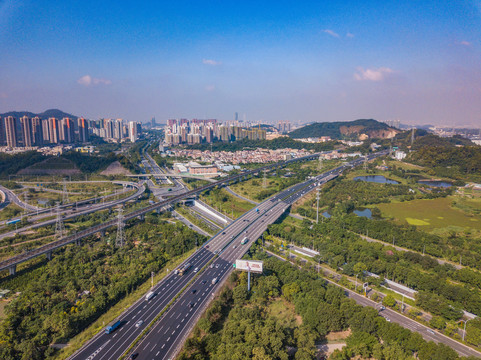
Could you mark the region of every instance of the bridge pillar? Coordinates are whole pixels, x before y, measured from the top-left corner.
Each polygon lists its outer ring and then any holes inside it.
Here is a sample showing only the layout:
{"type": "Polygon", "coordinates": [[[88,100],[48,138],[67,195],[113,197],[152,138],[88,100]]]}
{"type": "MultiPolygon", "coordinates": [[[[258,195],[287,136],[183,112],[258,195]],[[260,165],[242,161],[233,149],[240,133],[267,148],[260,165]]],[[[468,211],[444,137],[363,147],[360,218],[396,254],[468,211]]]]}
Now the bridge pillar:
{"type": "Polygon", "coordinates": [[[77,246],[81,246],[81,239],[77,239],[75,242],[75,243],[77,246]]]}
{"type": "Polygon", "coordinates": [[[16,265],[13,265],[9,267],[9,275],[15,275],[16,273],[16,265]]]}
{"type": "Polygon", "coordinates": [[[105,237],[105,232],[106,234],[105,230],[101,230],[100,233],[101,237],[105,237]]]}
{"type": "Polygon", "coordinates": [[[142,221],[144,221],[145,217],[145,215],[143,214],[141,215],[139,215],[138,218],[142,221]]]}
{"type": "Polygon", "coordinates": [[[109,215],[113,214],[112,213],[112,209],[110,207],[109,209],[109,215]]]}
{"type": "Polygon", "coordinates": [[[47,259],[48,261],[52,260],[52,251],[48,251],[46,254],[47,259]]]}

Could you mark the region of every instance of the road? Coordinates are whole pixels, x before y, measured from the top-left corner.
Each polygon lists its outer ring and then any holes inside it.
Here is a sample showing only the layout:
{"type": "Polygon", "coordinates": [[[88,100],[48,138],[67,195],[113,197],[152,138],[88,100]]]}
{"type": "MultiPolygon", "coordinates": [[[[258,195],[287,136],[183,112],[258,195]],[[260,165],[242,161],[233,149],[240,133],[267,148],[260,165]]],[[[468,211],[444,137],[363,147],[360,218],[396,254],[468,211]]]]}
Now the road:
{"type": "MultiPolygon", "coordinates": [[[[389,309],[380,310],[379,303],[372,300],[340,285],[337,283],[328,279],[324,279],[329,283],[342,288],[345,292],[346,296],[354,300],[359,304],[363,306],[369,306],[374,308],[379,311],[379,314],[390,321],[395,322],[407,329],[418,333],[427,341],[433,341],[437,343],[442,343],[454,349],[460,356],[472,356],[481,358],[481,353],[432,329],[393,310],[389,309]]],[[[266,251],[271,255],[283,261],[287,261],[287,260],[271,252],[266,251]]],[[[339,276],[336,272],[328,271],[335,276],[339,276]]],[[[327,269],[322,268],[324,272],[327,269]]],[[[296,256],[292,255],[293,259],[296,256]]]]}
{"type": "MultiPolygon", "coordinates": [[[[77,211],[67,215],[63,215],[63,220],[74,218],[82,215],[86,215],[100,210],[109,209],[118,205],[137,198],[142,195],[146,188],[141,184],[135,193],[123,199],[110,201],[110,202],[101,203],[90,205],[85,206],[83,210],[77,211]]],[[[7,232],[0,234],[0,239],[8,237],[17,235],[19,233],[30,230],[45,226],[55,224],[57,219],[51,219],[30,225],[24,227],[16,230],[7,232]]]]}
{"type": "Polygon", "coordinates": [[[211,294],[219,289],[223,281],[232,270],[232,263],[238,258],[242,257],[249,247],[240,245],[242,238],[247,237],[251,239],[250,243],[257,239],[266,230],[268,225],[275,221],[287,210],[288,206],[309,191],[319,183],[325,182],[337,176],[337,173],[332,172],[293,186],[258,205],[259,212],[253,209],[241,216],[217,234],[185,262],[191,264],[190,272],[183,276],[171,274],[154,287],[154,292],[158,295],[148,302],[140,300],[119,318],[125,324],[113,334],[100,333],[70,358],[75,360],[84,359],[116,359],[123,353],[151,320],[156,317],[173,298],[191,281],[194,274],[195,268],[201,269],[211,260],[215,258],[215,266],[199,273],[199,276],[168,310],[159,322],[154,325],[146,337],[139,344],[136,351],[141,352],[139,359],[166,359],[172,357],[178,350],[177,345],[181,345],[204,308],[210,302],[211,294]],[[135,323],[139,320],[143,320],[143,324],[137,328],[135,323]],[[220,280],[213,285],[212,279],[216,277],[220,280]]]}
{"type": "Polygon", "coordinates": [[[6,197],[4,202],[7,203],[7,202],[11,202],[15,204],[20,207],[29,211],[35,211],[40,208],[36,207],[23,202],[14,192],[7,188],[1,185],[0,186],[0,190],[4,192],[5,196],[6,197]]]}

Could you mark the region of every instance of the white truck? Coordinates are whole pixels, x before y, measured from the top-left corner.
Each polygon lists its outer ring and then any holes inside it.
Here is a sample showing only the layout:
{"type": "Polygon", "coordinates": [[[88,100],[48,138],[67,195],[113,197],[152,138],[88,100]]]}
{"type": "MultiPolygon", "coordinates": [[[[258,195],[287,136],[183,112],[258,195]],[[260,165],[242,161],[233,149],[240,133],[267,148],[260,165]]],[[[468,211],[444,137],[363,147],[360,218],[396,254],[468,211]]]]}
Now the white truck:
{"type": "Polygon", "coordinates": [[[218,280],[218,278],[216,277],[212,279],[212,284],[216,284],[218,280]]]}
{"type": "Polygon", "coordinates": [[[155,295],[155,293],[151,291],[147,293],[145,297],[145,300],[148,301],[154,297],[155,295]]]}

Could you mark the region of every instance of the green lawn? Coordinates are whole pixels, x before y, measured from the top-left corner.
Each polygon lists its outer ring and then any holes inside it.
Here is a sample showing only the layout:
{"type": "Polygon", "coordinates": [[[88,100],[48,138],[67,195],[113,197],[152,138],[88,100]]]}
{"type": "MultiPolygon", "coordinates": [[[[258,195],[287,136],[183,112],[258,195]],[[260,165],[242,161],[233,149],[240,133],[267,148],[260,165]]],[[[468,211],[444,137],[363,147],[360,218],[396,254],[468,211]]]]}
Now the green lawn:
{"type": "Polygon", "coordinates": [[[224,189],[217,189],[211,191],[206,195],[201,195],[201,199],[214,208],[230,217],[236,218],[240,216],[254,207],[255,205],[248,202],[230,194],[224,189]]]}
{"type": "Polygon", "coordinates": [[[481,230],[481,215],[470,215],[456,208],[452,207],[452,203],[456,199],[453,197],[443,198],[415,200],[407,202],[382,204],[375,205],[381,210],[383,216],[392,218],[401,223],[407,223],[413,225],[419,226],[423,229],[430,230],[452,227],[472,228],[481,230]]]}

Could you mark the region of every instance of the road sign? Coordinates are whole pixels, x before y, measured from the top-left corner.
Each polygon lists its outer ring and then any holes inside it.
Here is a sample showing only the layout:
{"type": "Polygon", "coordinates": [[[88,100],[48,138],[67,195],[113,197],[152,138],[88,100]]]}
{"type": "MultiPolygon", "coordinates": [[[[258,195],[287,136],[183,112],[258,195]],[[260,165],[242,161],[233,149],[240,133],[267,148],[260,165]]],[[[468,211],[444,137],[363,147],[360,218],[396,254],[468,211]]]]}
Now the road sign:
{"type": "Polygon", "coordinates": [[[238,270],[248,271],[258,273],[262,273],[263,271],[263,261],[245,260],[236,259],[235,268],[238,270]]]}

